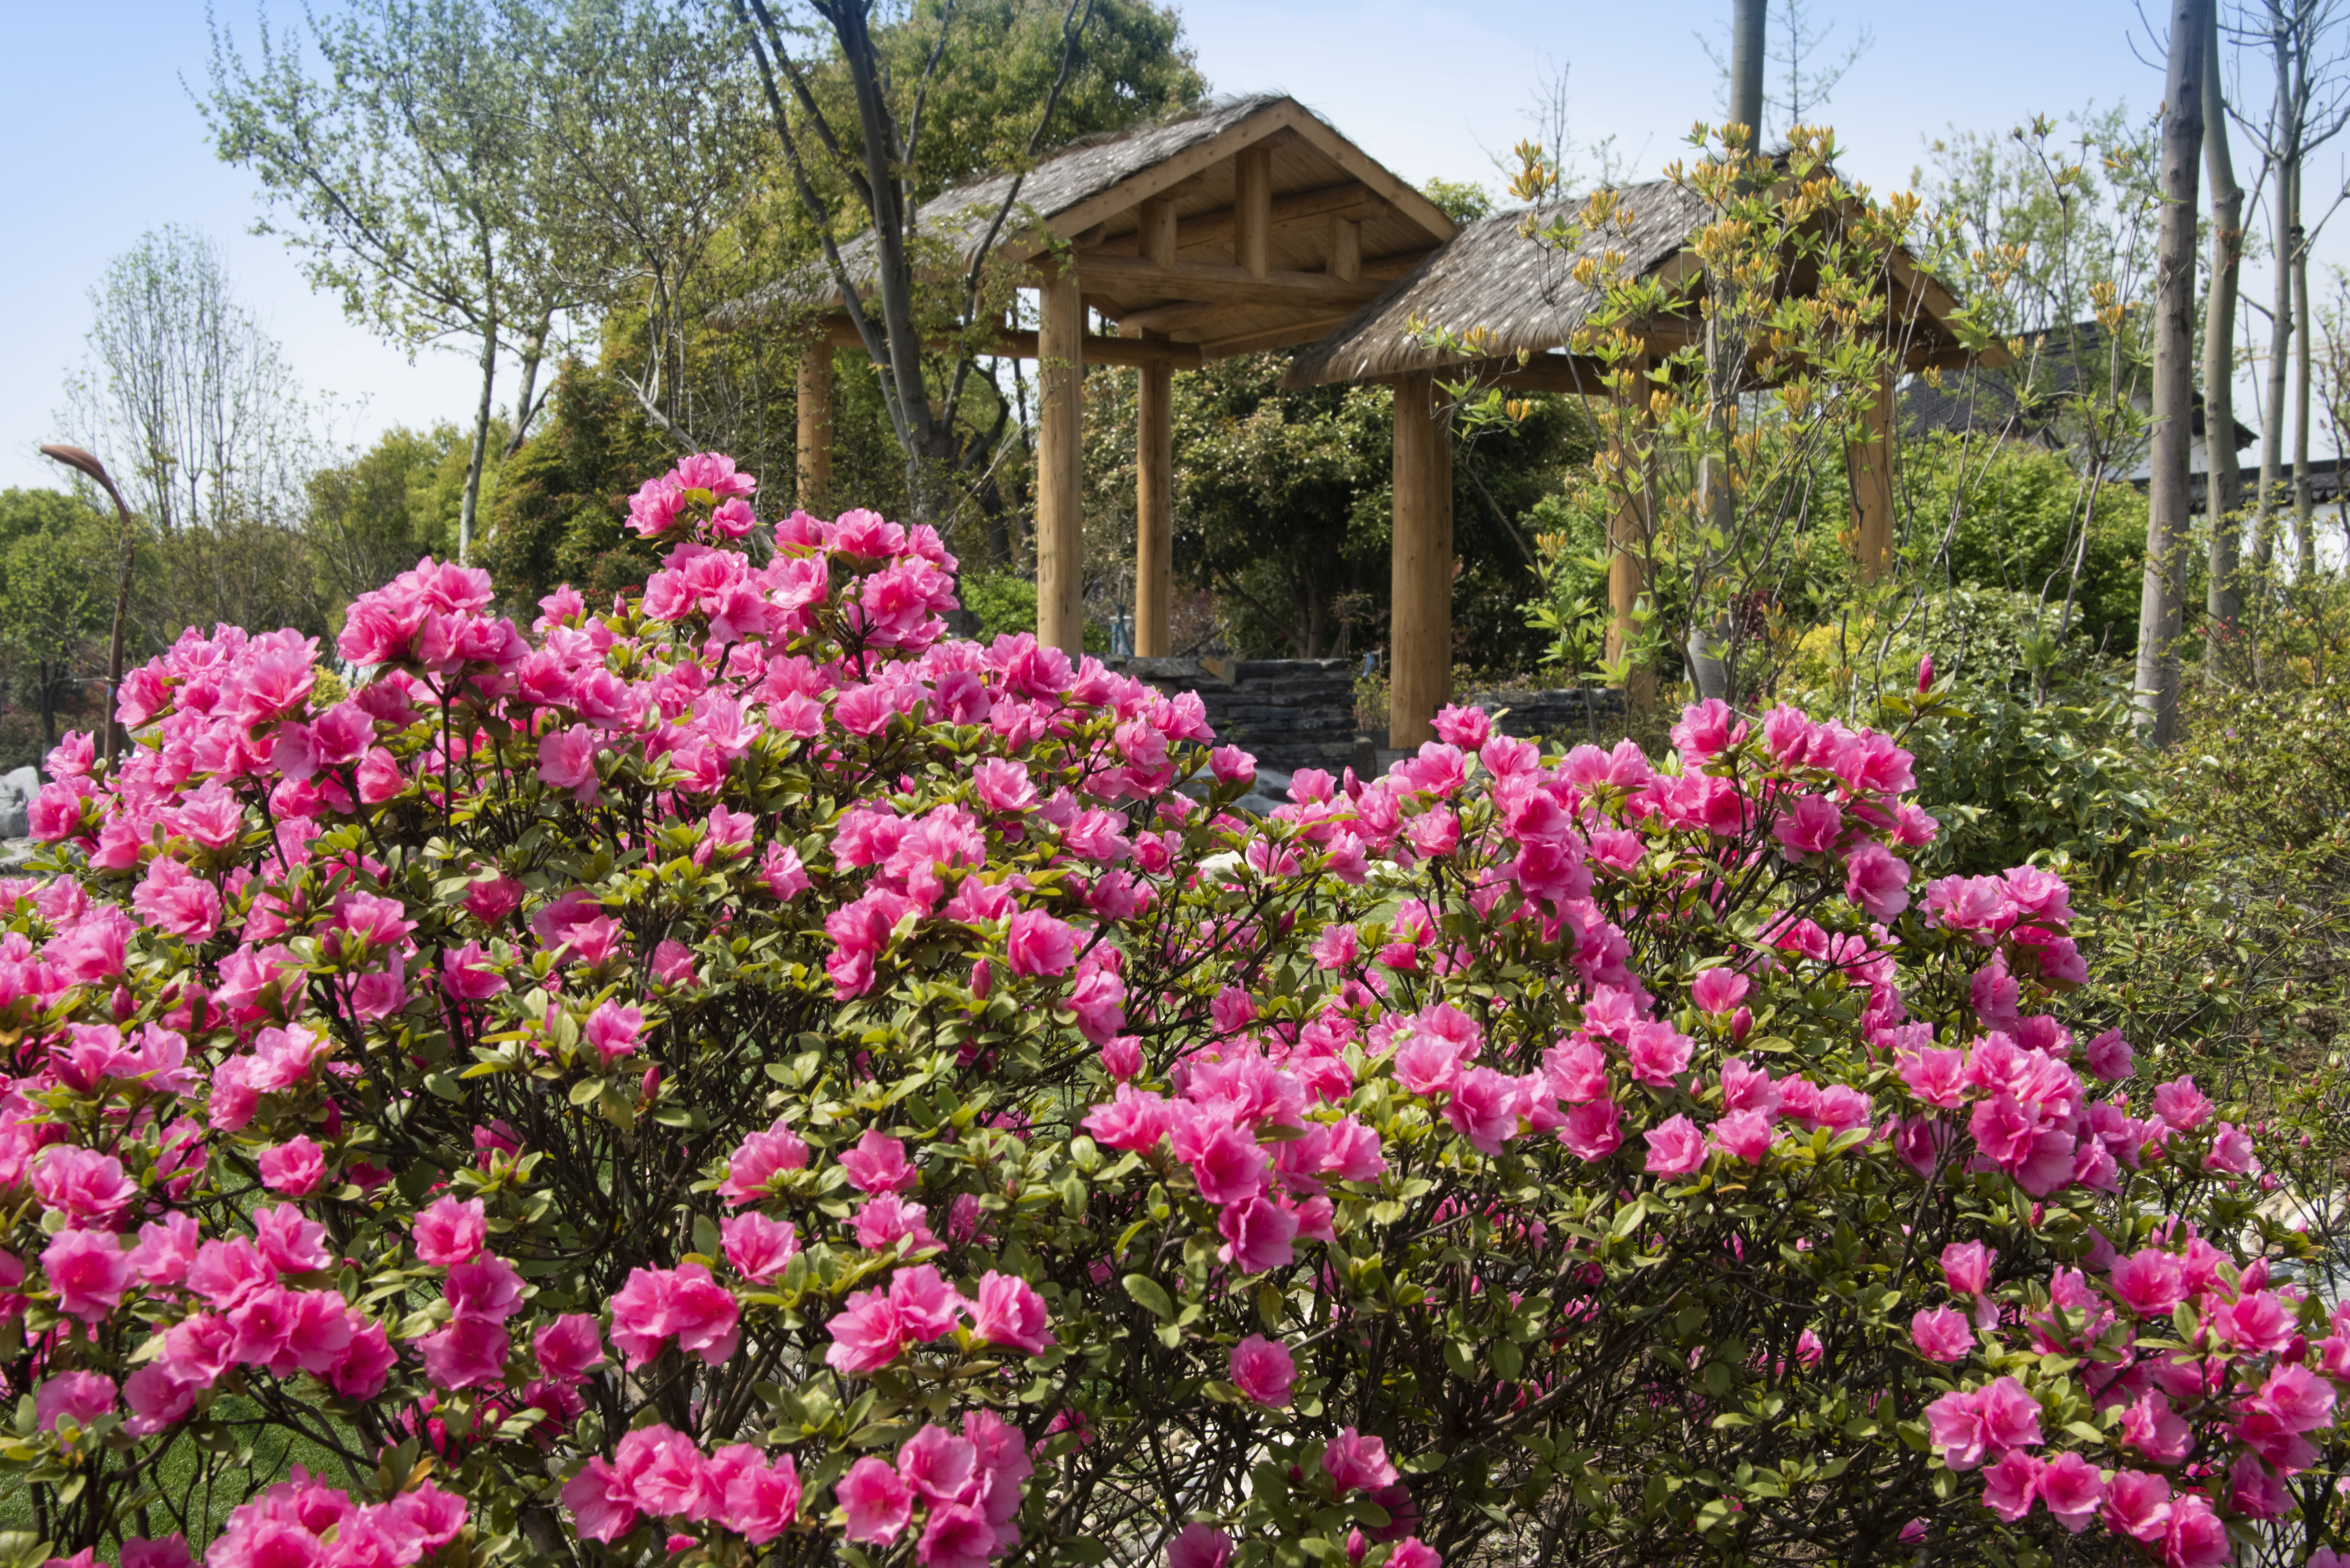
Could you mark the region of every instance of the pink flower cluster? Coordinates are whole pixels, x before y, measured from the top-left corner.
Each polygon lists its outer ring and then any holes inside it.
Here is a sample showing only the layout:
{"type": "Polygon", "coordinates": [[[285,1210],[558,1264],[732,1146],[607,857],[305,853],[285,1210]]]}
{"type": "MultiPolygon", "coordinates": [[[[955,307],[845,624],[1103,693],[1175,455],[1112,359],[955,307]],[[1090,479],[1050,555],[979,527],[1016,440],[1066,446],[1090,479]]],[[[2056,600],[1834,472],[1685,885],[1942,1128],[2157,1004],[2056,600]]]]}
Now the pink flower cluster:
{"type": "MultiPolygon", "coordinates": [[[[793,514],[752,545],[754,482],[719,454],[696,454],[636,493],[630,524],[661,553],[647,587],[599,609],[559,588],[527,629],[501,613],[485,574],[427,560],[351,606],[335,649],[360,677],[327,702],[307,639],[192,631],[123,684],[131,745],[109,770],[85,736],[58,746],[33,815],[49,870],[0,885],[0,1185],[22,1220],[0,1249],[0,1320],[18,1320],[39,1463],[71,1470],[212,1435],[213,1391],[239,1380],[270,1410],[352,1401],[416,1449],[363,1503],[304,1474],[237,1509],[206,1554],[215,1568],[421,1563],[475,1519],[510,1520],[556,1480],[575,1532],[635,1556],[806,1540],[895,1547],[928,1568],[980,1568],[1019,1547],[1023,1500],[1116,1464],[1118,1366],[1090,1336],[1110,1324],[1283,1464],[1183,1498],[1174,1568],[1227,1568],[1243,1533],[1371,1504],[1388,1522],[1322,1538],[1351,1567],[1440,1568],[1409,1487],[1426,1432],[1360,1365],[1365,1298],[1431,1376],[1464,1377],[1430,1325],[1493,1323],[1492,1405],[1534,1412],[1624,1277],[1593,1243],[1650,1249],[1672,1212],[1858,1168],[1873,1190],[1963,1186],[1991,1204],[1903,1203],[1905,1214],[2003,1212],[2005,1259],[1964,1233],[1940,1257],[1947,1287],[1889,1346],[1943,1467],[1980,1478],[1989,1519],[2099,1525],[2184,1563],[2217,1561],[2230,1524],[2275,1520],[2332,1427],[2350,1333],[2223,1231],[2147,1211],[2156,1185],[2227,1191],[2257,1177],[2253,1137],[2187,1078],[2130,1091],[2130,1047],[2110,1031],[2082,1047],[2046,1009],[2082,972],[2064,884],[2034,869],[1914,886],[1907,854],[1935,836],[1893,739],[1794,712],[1690,708],[1658,763],[1628,743],[1547,757],[1466,709],[1381,779],[1303,770],[1262,822],[1216,808],[1256,775],[1247,753],[1211,742],[1201,704],[1020,637],[947,641],[955,562],[929,528],[793,514]],[[2018,1345],[2074,1368],[2019,1372],[2018,1345]],[[1564,1224],[1524,1192],[1586,1205],[1564,1224]]],[[[1862,1333],[1824,1297],[1782,1350],[1737,1355],[1739,1376],[1827,1380],[1862,1333]]],[[[1773,1268],[1742,1220],[1704,1266],[1773,1268]]]]}
{"type": "Polygon", "coordinates": [[[1035,1469],[1017,1431],[986,1410],[965,1415],[960,1434],[927,1424],[900,1448],[895,1466],[871,1455],[856,1460],[840,1481],[836,1493],[847,1516],[847,1541],[884,1545],[893,1543],[921,1515],[914,1558],[925,1568],[980,1568],[1017,1546],[1021,1538],[1015,1517],[1023,1502],[1023,1486],[1035,1469]]]}
{"type": "Polygon", "coordinates": [[[425,1480],[383,1503],[356,1504],[342,1490],[321,1484],[297,1465],[290,1480],[272,1486],[264,1496],[232,1511],[222,1533],[206,1552],[207,1568],[328,1568],[328,1564],[372,1563],[408,1568],[456,1539],[470,1519],[467,1502],[425,1480]]]}
{"type": "Polygon", "coordinates": [[[1117,1150],[1154,1151],[1164,1142],[1187,1170],[1201,1199],[1218,1209],[1222,1260],[1243,1274],[1290,1264],[1300,1241],[1330,1240],[1333,1208],[1328,1181],[1375,1183],[1387,1168],[1378,1135],[1351,1115],[1310,1116],[1309,1106],[1344,1097],[1353,1081],[1342,1051],[1353,1035],[1349,1023],[1338,1012],[1307,1024],[1290,1044],[1243,1034],[1178,1064],[1178,1098],[1121,1084],[1111,1101],[1089,1111],[1083,1125],[1099,1144],[1117,1150]]]}
{"type": "Polygon", "coordinates": [[[789,1453],[769,1459],[763,1450],[750,1444],[729,1445],[706,1457],[687,1436],[658,1422],[622,1435],[612,1460],[592,1456],[564,1486],[561,1495],[583,1538],[611,1543],[630,1532],[641,1516],[683,1524],[715,1524],[756,1546],[779,1537],[798,1518],[803,1484],[789,1453]]]}

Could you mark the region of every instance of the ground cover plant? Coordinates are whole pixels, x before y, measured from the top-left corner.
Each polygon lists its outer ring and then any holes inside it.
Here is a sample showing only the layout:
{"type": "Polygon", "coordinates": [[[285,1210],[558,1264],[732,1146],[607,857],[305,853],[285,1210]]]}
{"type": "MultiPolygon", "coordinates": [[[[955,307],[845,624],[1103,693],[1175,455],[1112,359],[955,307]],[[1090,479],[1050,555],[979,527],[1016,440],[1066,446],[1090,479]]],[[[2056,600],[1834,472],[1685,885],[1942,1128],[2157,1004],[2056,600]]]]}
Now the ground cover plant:
{"type": "MultiPolygon", "coordinates": [[[[1540,1562],[2042,1560],[2077,1547],[2209,1565],[2255,1542],[2298,1557],[2334,1539],[2335,1399],[2350,1348],[2267,1173],[2298,1132],[2138,1074],[2121,1034],[2070,1027],[2064,995],[2085,978],[2064,882],[2035,867],[1927,880],[1908,861],[1937,835],[1898,737],[1804,715],[1691,707],[1659,762],[1628,745],[1547,755],[1449,710],[1437,740],[1376,783],[1303,772],[1269,819],[1230,814],[1254,769],[1176,699],[1019,637],[948,640],[955,565],[932,534],[862,513],[758,522],[753,479],[708,453],[645,485],[630,510],[660,569],[605,606],[558,588],[526,628],[498,613],[487,575],[428,560],[354,605],[336,649],[357,678],[322,685],[317,647],[293,633],[193,632],[126,682],[122,762],[69,737],[35,810],[40,871],[1,887],[0,997],[13,1064],[0,1137],[5,1374],[18,1400],[0,1468],[25,1528],[0,1543],[10,1561],[259,1568],[496,1563],[1326,1563],[1423,1568],[1507,1552],[1540,1562]],[[259,1440],[300,1439],[301,1468],[255,1491],[259,1440]]],[[[1885,711],[1902,723],[1950,699],[1928,690],[1885,711]]]]}

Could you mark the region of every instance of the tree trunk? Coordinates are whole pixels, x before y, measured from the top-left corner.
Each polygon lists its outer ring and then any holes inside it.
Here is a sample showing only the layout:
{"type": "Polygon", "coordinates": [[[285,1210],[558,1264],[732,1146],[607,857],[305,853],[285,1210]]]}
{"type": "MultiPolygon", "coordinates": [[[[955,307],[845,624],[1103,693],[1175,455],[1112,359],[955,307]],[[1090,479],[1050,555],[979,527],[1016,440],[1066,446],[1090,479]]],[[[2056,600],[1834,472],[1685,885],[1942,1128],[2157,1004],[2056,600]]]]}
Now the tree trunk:
{"type": "Polygon", "coordinates": [[[2312,316],[2308,295],[2306,246],[2297,248],[2293,263],[2295,311],[2295,358],[2294,374],[2295,429],[2293,456],[2293,488],[2297,575],[2304,578],[2314,573],[2316,566],[2312,489],[2310,477],[2312,316]]]}
{"type": "Polygon", "coordinates": [[[2210,526],[2207,588],[2207,678],[2218,678],[2218,635],[2241,615],[2241,597],[2236,576],[2241,540],[2241,484],[2234,438],[2233,389],[2234,343],[2241,257],[2244,192],[2232,170],[2220,67],[2215,5],[2210,9],[2213,26],[2207,36],[2202,97],[2207,170],[2211,185],[2212,264],[2205,327],[2203,370],[2207,459],[2206,517],[2210,526]]]}
{"type": "Polygon", "coordinates": [[[1750,151],[1761,152],[1762,144],[1763,73],[1765,59],[1767,0],[1734,0],[1731,48],[1730,120],[1748,127],[1751,136],[1750,151]]]}
{"type": "Polygon", "coordinates": [[[494,320],[484,327],[481,362],[481,389],[461,506],[457,558],[460,565],[469,564],[472,541],[475,530],[482,478],[485,465],[494,385],[495,359],[498,338],[494,320]]]}
{"type": "Polygon", "coordinates": [[[2153,437],[2147,539],[2142,593],[2137,683],[2140,733],[2157,747],[2168,748],[2176,738],[2179,670],[2178,656],[2185,579],[2183,547],[2189,530],[2188,495],[2191,451],[2198,163],[2201,154],[2203,62],[2214,0],[2173,0],[2162,129],[2160,173],[2163,193],[2157,260],[2153,398],[2153,437]]]}
{"type": "Polygon", "coordinates": [[[2256,503],[2253,549],[2254,567],[2265,570],[2274,558],[2277,503],[2282,486],[2288,367],[2292,346],[2293,311],[2290,257],[2299,247],[2298,195],[2300,131],[2298,107],[2293,90],[2291,35],[2280,29],[2272,35],[2278,81],[2276,116],[2282,140],[2279,151],[2273,226],[2275,266],[2271,342],[2262,438],[2261,493],[2256,503]]]}
{"type": "Polygon", "coordinates": [[[502,452],[502,460],[514,457],[525,442],[538,409],[544,400],[536,393],[537,378],[543,362],[546,341],[551,328],[551,319],[543,317],[525,342],[521,363],[521,384],[513,430],[502,452]]]}

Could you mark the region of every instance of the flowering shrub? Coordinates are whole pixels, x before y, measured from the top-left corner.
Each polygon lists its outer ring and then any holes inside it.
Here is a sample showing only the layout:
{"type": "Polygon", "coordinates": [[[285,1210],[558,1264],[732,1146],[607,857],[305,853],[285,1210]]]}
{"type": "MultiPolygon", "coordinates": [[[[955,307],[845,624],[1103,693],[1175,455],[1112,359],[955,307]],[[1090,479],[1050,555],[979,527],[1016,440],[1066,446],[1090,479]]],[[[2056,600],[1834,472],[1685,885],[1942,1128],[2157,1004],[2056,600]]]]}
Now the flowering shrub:
{"type": "Polygon", "coordinates": [[[954,565],[933,535],[859,513],[756,526],[748,476],[701,455],[636,496],[635,526],[669,551],[642,593],[598,612],[561,589],[526,631],[495,614],[485,575],[428,561],[352,607],[338,650],[368,675],[331,706],[312,701],[315,647],[290,633],[191,635],[125,683],[128,759],[109,775],[71,738],[34,811],[46,872],[0,887],[0,1008],[15,1056],[1,1139],[6,1374],[22,1400],[0,1461],[19,1490],[12,1560],[118,1558],[126,1568],[639,1562],[1324,1562],[1421,1568],[1515,1532],[1578,1561],[2005,1551],[2094,1528],[2177,1565],[2225,1561],[2235,1523],[2324,1532],[2327,1494],[2292,1492],[2329,1443],[2350,1341],[2293,1274],[2308,1245],[2262,1210],[2258,1138],[2185,1080],[2132,1089],[2126,1044],[2076,1040],[2052,1008],[2082,973],[2064,883],[2034,869],[1919,885],[1903,857],[1934,835],[1895,740],[1774,709],[1757,722],[1692,708],[1660,769],[1628,746],[1549,758],[1449,711],[1440,739],[1374,784],[1305,772],[1264,822],[1227,815],[1253,766],[1209,735],[1199,708],[1021,638],[943,641],[954,565]],[[298,1464],[247,1486],[264,1435],[298,1464]]]}

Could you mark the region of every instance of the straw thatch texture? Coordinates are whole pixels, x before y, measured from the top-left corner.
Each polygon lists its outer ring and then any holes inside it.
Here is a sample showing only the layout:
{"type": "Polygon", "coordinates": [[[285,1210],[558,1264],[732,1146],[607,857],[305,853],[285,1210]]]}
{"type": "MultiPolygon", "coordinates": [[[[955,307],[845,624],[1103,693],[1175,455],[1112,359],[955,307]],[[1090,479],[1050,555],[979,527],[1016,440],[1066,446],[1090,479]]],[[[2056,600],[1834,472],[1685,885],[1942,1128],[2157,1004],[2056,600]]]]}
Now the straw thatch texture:
{"type": "Polygon", "coordinates": [[[1390,291],[1362,309],[1320,341],[1298,351],[1284,381],[1290,389],[1384,377],[1450,362],[1412,335],[1413,321],[1464,332],[1481,327],[1492,335],[1492,354],[1539,353],[1565,345],[1600,303],[1605,291],[1577,285],[1571,273],[1580,259],[1617,252],[1636,276],[1650,273],[1678,254],[1705,217],[1701,197],[1660,180],[1621,189],[1618,195],[1628,226],[1612,221],[1580,234],[1572,248],[1554,249],[1521,232],[1530,216],[1537,234],[1562,219],[1575,221],[1586,209],[1586,197],[1496,214],[1467,227],[1390,291]]]}
{"type": "MultiPolygon", "coordinates": [[[[1046,220],[1287,101],[1282,95],[1258,94],[1216,102],[1186,116],[1117,135],[1074,143],[1037,164],[1021,182],[1015,207],[1046,220]]],[[[1012,188],[1014,175],[1003,174],[944,192],[920,205],[914,226],[918,235],[951,246],[961,265],[967,267],[1012,188]]],[[[838,287],[828,266],[819,260],[711,312],[712,324],[730,331],[797,309],[840,305],[838,287]]],[[[860,292],[873,288],[876,275],[870,231],[841,246],[842,261],[860,292]]],[[[1003,229],[1007,237],[1022,228],[1017,210],[1003,229]]]]}

